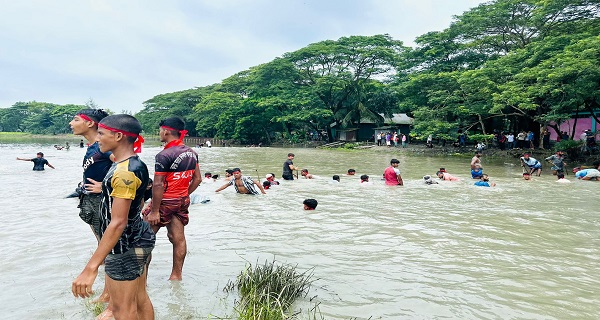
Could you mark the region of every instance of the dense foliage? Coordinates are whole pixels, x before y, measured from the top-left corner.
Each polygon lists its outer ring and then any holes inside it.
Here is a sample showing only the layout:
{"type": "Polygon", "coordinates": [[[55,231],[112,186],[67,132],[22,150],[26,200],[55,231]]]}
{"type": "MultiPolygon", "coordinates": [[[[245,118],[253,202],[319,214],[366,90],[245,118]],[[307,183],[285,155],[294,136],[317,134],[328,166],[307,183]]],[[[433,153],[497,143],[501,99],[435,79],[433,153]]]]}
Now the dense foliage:
{"type": "MultiPolygon", "coordinates": [[[[400,112],[406,112],[415,119],[412,135],[416,137],[434,136],[445,139],[455,139],[462,130],[477,134],[489,134],[496,130],[541,130],[548,126],[558,131],[557,124],[581,112],[592,112],[600,109],[600,0],[497,0],[482,4],[456,17],[447,29],[425,34],[417,38],[415,48],[409,48],[388,35],[352,36],[318,42],[258,66],[240,72],[212,85],[156,96],[145,102],[143,110],[136,115],[141,121],[146,132],[156,132],[158,120],[170,115],[181,115],[189,124],[190,134],[236,140],[241,143],[267,143],[296,136],[305,137],[306,131],[332,138],[331,128],[353,128],[366,118],[381,125],[384,115],[400,112]]],[[[8,109],[0,109],[0,130],[57,133],[65,129],[62,120],[72,107],[33,102],[19,103],[8,109]]]]}

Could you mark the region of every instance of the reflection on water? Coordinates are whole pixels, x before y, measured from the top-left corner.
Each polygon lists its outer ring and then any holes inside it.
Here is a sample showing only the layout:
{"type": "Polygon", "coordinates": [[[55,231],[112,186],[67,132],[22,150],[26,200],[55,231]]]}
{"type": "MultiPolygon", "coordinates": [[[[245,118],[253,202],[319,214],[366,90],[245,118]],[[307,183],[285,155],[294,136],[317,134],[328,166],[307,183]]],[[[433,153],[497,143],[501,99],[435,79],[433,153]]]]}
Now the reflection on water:
{"type": "MultiPolygon", "coordinates": [[[[265,196],[236,195],[232,187],[218,194],[213,192],[221,183],[201,185],[200,192],[210,197],[211,202],[192,206],[186,232],[189,253],[184,268],[184,280],[180,283],[169,283],[172,250],[164,229],[160,231],[149,275],[148,289],[159,319],[197,319],[232,314],[232,297],[225,297],[221,289],[241,271],[246,263],[269,259],[296,264],[301,269],[315,268],[316,281],[309,296],[315,296],[326,319],[368,318],[397,319],[595,319],[600,313],[600,299],[596,293],[600,280],[597,270],[600,260],[600,225],[595,194],[600,187],[600,183],[575,181],[570,185],[559,185],[548,173],[529,182],[521,180],[521,169],[513,163],[483,161],[485,170],[499,186],[495,188],[476,188],[469,178],[469,158],[428,158],[405,155],[398,151],[332,151],[311,149],[229,148],[198,149],[202,171],[223,174],[225,168],[240,167],[245,175],[261,178],[271,172],[280,178],[282,165],[289,151],[296,153],[295,164],[311,170],[319,179],[288,182],[268,190],[265,196]],[[399,158],[405,187],[386,187],[379,178],[392,157],[399,158]],[[428,186],[422,184],[422,175],[435,173],[441,166],[464,181],[428,186]],[[356,177],[343,176],[340,184],[329,184],[332,174],[344,174],[349,167],[357,170],[356,177]],[[302,211],[302,200],[313,197],[320,202],[316,211],[302,211]],[[360,174],[368,174],[375,183],[370,186],[359,186],[360,174]]],[[[0,145],[0,204],[4,218],[0,234],[0,288],[0,305],[9,319],[73,319],[92,318],[81,300],[73,299],[69,286],[88,260],[96,245],[90,230],[78,217],[75,200],[62,198],[72,191],[81,175],[80,165],[85,150],[55,151],[50,146],[30,145],[0,145]],[[33,156],[41,150],[57,169],[33,173],[30,162],[14,161],[15,157],[33,156]]],[[[158,148],[146,148],[142,156],[151,169],[158,148]]],[[[102,288],[102,276],[97,280],[95,288],[102,288]]],[[[299,303],[299,309],[310,307],[309,303],[299,303]]]]}

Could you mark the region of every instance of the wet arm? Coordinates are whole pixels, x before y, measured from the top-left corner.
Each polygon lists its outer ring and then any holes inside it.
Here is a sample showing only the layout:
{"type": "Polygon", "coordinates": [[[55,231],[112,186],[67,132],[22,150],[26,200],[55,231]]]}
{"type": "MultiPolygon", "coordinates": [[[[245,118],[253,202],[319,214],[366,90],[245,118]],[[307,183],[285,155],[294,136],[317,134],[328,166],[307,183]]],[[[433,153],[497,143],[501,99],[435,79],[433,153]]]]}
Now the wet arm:
{"type": "Polygon", "coordinates": [[[256,186],[258,186],[258,187],[260,190],[262,194],[266,194],[266,193],[263,187],[260,183],[259,181],[255,180],[253,181],[256,186]]]}
{"type": "Polygon", "coordinates": [[[225,189],[230,186],[230,183],[228,183],[215,190],[215,192],[219,192],[225,189]]]}
{"type": "Polygon", "coordinates": [[[47,164],[50,168],[54,169],[56,168],[49,163],[47,163],[47,164]]]}
{"type": "Polygon", "coordinates": [[[27,158],[21,158],[17,157],[16,160],[27,161],[31,161],[31,159],[27,158]]]}
{"type": "Polygon", "coordinates": [[[196,165],[196,167],[194,171],[192,179],[188,188],[188,194],[192,194],[197,188],[202,181],[201,173],[198,165],[196,165]]]}
{"type": "Polygon", "coordinates": [[[403,186],[403,182],[402,178],[400,174],[397,175],[398,184],[402,186],[403,186]]]}

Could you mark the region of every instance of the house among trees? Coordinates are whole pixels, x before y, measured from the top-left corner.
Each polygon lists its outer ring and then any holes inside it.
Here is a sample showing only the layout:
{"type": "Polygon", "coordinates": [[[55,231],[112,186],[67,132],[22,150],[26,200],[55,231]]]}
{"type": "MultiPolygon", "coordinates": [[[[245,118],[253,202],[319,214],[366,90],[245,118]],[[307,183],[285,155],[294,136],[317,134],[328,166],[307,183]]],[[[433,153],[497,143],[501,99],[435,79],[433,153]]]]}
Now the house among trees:
{"type": "Polygon", "coordinates": [[[384,121],[379,123],[371,119],[364,118],[359,121],[361,122],[350,128],[332,128],[332,132],[334,135],[336,141],[346,141],[350,142],[363,141],[373,141],[374,137],[382,132],[384,133],[389,132],[395,132],[402,133],[409,135],[411,126],[412,126],[414,119],[403,113],[396,113],[389,117],[380,114],[384,121]]]}

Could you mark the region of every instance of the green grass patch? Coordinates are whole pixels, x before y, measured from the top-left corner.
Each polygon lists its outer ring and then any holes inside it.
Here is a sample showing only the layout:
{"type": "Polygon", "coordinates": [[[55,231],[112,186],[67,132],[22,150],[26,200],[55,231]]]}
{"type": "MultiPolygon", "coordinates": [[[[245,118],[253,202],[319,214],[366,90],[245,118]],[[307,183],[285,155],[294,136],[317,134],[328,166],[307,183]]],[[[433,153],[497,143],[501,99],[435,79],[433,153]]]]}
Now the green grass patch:
{"type": "Polygon", "coordinates": [[[236,301],[234,309],[238,316],[238,319],[247,320],[251,319],[256,320],[276,320],[293,319],[295,316],[293,312],[292,307],[297,298],[306,297],[313,281],[312,269],[303,272],[297,271],[297,266],[286,264],[279,264],[274,261],[270,262],[266,261],[263,265],[255,264],[257,265],[248,264],[245,269],[237,277],[235,281],[230,281],[223,290],[228,293],[237,290],[240,298],[236,301]]]}

